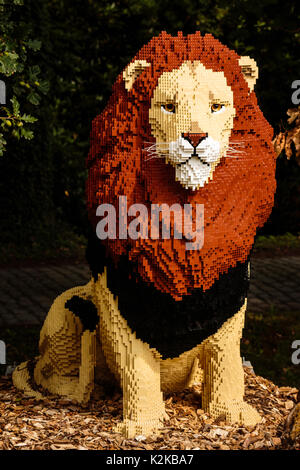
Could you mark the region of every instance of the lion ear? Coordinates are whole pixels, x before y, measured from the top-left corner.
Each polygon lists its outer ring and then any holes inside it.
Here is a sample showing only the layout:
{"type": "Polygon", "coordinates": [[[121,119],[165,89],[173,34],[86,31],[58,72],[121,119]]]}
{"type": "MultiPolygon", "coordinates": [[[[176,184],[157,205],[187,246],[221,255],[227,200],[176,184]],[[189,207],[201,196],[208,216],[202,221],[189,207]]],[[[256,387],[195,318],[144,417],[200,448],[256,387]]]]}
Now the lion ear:
{"type": "Polygon", "coordinates": [[[239,60],[239,64],[241,67],[242,72],[250,90],[251,92],[254,88],[255,84],[258,77],[258,67],[254,59],[253,59],[248,56],[241,56],[239,60]]]}
{"type": "Polygon", "coordinates": [[[138,77],[145,69],[151,65],[150,63],[145,60],[135,60],[135,61],[129,64],[123,72],[123,78],[125,83],[125,87],[128,92],[132,87],[135,81],[138,77]]]}

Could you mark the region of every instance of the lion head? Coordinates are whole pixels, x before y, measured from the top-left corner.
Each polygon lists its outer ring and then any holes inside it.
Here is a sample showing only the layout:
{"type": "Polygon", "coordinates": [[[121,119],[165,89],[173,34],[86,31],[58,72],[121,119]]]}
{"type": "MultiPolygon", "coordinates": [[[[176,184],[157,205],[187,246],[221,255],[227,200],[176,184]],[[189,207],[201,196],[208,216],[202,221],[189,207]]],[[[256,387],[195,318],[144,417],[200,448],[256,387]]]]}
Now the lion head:
{"type": "Polygon", "coordinates": [[[164,32],[143,47],[116,80],[110,100],[103,112],[94,119],[91,134],[90,150],[87,160],[88,169],[87,194],[89,215],[94,227],[97,223],[96,210],[99,204],[110,203],[117,208],[119,196],[126,195],[129,206],[135,203],[152,204],[192,204],[204,204],[204,244],[201,250],[186,251],[184,239],[117,239],[104,241],[107,255],[117,264],[121,256],[125,255],[131,260],[133,269],[139,277],[177,300],[190,293],[196,288],[209,289],[218,277],[239,261],[245,261],[249,255],[257,229],[265,223],[272,208],[275,189],[275,153],[272,146],[272,130],[258,106],[254,88],[258,73],[254,59],[239,56],[210,35],[201,36],[200,32],[184,37],[180,32],[175,38],[164,32]]]}
{"type": "Polygon", "coordinates": [[[152,97],[149,118],[152,134],[155,139],[155,146],[149,148],[158,156],[164,157],[166,162],[172,164],[175,169],[175,179],[181,183],[186,189],[196,190],[205,185],[212,176],[215,168],[228,149],[235,111],[233,100],[233,93],[230,86],[228,86],[223,72],[216,72],[207,68],[199,61],[184,61],[180,67],[169,72],[165,72],[160,76],[152,97]]]}

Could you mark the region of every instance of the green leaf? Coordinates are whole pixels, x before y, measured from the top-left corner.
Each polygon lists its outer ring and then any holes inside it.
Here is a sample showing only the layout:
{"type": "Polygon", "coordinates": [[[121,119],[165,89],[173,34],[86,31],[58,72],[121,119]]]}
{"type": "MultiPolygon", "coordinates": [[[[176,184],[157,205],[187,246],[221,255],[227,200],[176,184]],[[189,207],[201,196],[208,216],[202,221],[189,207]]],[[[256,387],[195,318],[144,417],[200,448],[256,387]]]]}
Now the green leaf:
{"type": "Polygon", "coordinates": [[[33,81],[37,80],[38,76],[40,72],[40,67],[37,65],[33,65],[35,66],[29,67],[28,72],[29,70],[29,77],[31,81],[33,81]]]}
{"type": "Polygon", "coordinates": [[[29,48],[35,51],[39,50],[41,48],[41,44],[42,44],[40,40],[31,40],[31,39],[26,42],[28,43],[26,43],[29,48]]]}
{"type": "Polygon", "coordinates": [[[23,128],[21,128],[21,136],[25,138],[27,140],[31,140],[34,136],[33,132],[30,130],[23,128]]]}
{"type": "Polygon", "coordinates": [[[34,105],[38,105],[40,102],[40,98],[38,94],[32,91],[31,91],[28,96],[27,98],[30,103],[34,105]]]}
{"type": "Polygon", "coordinates": [[[0,72],[8,76],[14,74],[12,73],[16,72],[18,63],[17,64],[18,54],[14,53],[6,52],[4,54],[0,56],[0,72]]]}
{"type": "Polygon", "coordinates": [[[23,72],[24,68],[24,64],[23,64],[19,62],[17,65],[16,71],[20,73],[23,72]]]}
{"type": "Polygon", "coordinates": [[[39,90],[40,91],[44,94],[47,94],[49,90],[50,86],[49,82],[45,80],[44,81],[40,81],[39,90]]]}
{"type": "Polygon", "coordinates": [[[7,143],[2,133],[0,133],[0,156],[3,156],[3,154],[5,150],[6,143],[7,143]]]}
{"type": "Polygon", "coordinates": [[[21,117],[21,120],[24,122],[32,123],[38,120],[37,119],[37,118],[34,117],[30,115],[23,114],[21,117]]]}
{"type": "Polygon", "coordinates": [[[20,111],[20,106],[18,101],[16,97],[14,95],[13,98],[10,100],[13,106],[13,114],[18,116],[20,111]]]}
{"type": "Polygon", "coordinates": [[[12,135],[18,139],[19,141],[20,137],[20,130],[18,129],[13,129],[12,134],[12,135]]]}

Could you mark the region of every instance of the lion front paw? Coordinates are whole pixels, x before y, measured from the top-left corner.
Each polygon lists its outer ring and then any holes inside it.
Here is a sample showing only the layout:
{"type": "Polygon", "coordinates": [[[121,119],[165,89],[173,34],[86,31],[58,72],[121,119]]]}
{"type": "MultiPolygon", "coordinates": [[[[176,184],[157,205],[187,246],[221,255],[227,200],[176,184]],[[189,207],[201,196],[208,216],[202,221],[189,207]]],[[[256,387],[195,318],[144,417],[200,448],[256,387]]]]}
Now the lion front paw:
{"type": "Polygon", "coordinates": [[[126,419],[122,421],[124,422],[117,424],[119,425],[114,426],[113,431],[123,434],[127,438],[133,438],[138,435],[148,436],[156,432],[163,425],[162,420],[157,419],[153,420],[143,421],[137,421],[126,419]]]}
{"type": "Polygon", "coordinates": [[[231,401],[233,402],[221,403],[210,403],[208,411],[214,419],[224,417],[226,422],[232,424],[237,423],[239,424],[253,426],[257,424],[262,420],[258,412],[252,406],[247,403],[243,401],[231,401]]]}

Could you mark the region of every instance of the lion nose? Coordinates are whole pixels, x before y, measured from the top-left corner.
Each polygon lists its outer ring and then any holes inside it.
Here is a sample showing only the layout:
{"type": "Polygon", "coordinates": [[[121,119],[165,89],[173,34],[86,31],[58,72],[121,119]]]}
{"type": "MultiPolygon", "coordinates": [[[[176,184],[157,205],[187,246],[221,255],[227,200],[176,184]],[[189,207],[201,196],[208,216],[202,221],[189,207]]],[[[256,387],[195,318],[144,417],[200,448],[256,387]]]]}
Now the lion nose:
{"type": "Polygon", "coordinates": [[[182,133],[182,137],[188,141],[192,146],[196,148],[208,135],[207,133],[182,133]]]}

